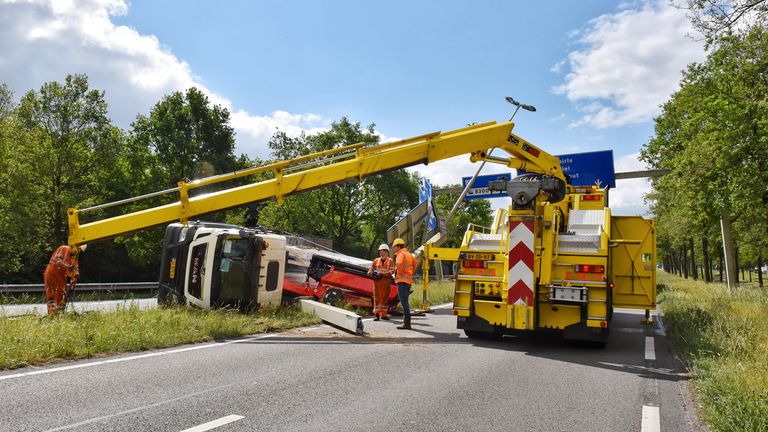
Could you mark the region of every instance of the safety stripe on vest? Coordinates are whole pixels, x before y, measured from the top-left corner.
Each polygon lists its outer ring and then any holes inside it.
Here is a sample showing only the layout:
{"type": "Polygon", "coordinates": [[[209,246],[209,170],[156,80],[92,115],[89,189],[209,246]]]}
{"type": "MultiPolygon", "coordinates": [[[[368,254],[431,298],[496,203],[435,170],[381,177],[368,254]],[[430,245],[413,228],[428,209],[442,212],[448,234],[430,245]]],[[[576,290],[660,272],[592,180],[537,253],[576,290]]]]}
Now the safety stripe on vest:
{"type": "Polygon", "coordinates": [[[510,220],[509,247],[508,288],[508,304],[520,304],[533,305],[534,268],[534,225],[533,218],[529,217],[525,217],[520,220],[510,220]]]}

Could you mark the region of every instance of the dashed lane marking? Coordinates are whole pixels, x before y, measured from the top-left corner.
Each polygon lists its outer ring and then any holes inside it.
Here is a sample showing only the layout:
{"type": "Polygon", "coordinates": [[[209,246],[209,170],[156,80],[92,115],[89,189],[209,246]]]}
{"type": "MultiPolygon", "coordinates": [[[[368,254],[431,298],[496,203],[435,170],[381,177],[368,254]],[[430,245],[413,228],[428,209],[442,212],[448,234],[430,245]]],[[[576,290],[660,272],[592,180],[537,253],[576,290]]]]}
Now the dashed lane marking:
{"type": "Polygon", "coordinates": [[[659,432],[660,428],[659,407],[650,406],[644,405],[642,408],[642,415],[641,432],[659,432]]]}
{"type": "Polygon", "coordinates": [[[650,336],[646,336],[645,339],[645,360],[648,360],[655,361],[656,359],[654,341],[654,337],[650,336]]]}
{"type": "Polygon", "coordinates": [[[180,432],[202,432],[206,431],[240,420],[245,417],[238,415],[229,415],[213,421],[209,422],[190,428],[186,429],[180,432]]]}

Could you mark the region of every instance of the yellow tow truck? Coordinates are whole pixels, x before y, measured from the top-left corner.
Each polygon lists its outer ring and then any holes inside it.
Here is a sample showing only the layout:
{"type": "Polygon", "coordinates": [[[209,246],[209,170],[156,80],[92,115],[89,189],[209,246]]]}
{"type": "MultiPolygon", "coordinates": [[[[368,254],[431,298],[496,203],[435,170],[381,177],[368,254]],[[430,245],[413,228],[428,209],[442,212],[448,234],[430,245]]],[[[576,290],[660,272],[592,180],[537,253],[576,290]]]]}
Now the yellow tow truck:
{"type": "MultiPolygon", "coordinates": [[[[486,161],[532,173],[492,185],[512,196],[512,207],[497,214],[492,228],[469,227],[460,249],[432,248],[426,244],[424,266],[428,272],[430,258],[459,261],[453,313],[458,317],[458,325],[470,336],[496,335],[517,331],[558,329],[575,338],[604,340],[613,307],[653,308],[655,304],[655,233],[652,222],[638,217],[613,217],[605,204],[605,191],[597,188],[576,188],[569,185],[558,159],[512,132],[515,123],[491,121],[446,132],[434,132],[399,141],[375,145],[355,144],[226,174],[180,183],[176,188],[89,208],[68,210],[69,244],[75,246],[162,224],[179,222],[186,227],[195,216],[267,199],[282,201],[284,196],[346,181],[362,181],[365,177],[418,164],[427,164],[467,153],[471,162],[486,161]],[[90,211],[165,194],[177,194],[178,199],[172,203],[81,224],[80,216],[90,211]],[[271,179],[227,188],[223,183],[258,173],[271,173],[271,179]],[[194,195],[194,189],[218,183],[219,191],[194,195]],[[507,154],[501,158],[494,150],[507,154]]],[[[201,263],[179,267],[163,262],[160,268],[172,278],[183,278],[178,285],[186,295],[193,291],[196,299],[211,284],[205,280],[216,272],[201,270],[217,261],[194,248],[189,248],[187,263],[201,263]]],[[[277,244],[278,240],[230,229],[226,233],[226,241],[212,242],[206,253],[219,257],[228,252],[219,249],[239,240],[277,244]]],[[[268,264],[272,275],[284,274],[285,264],[278,256],[268,264]]],[[[277,298],[281,289],[280,282],[272,282],[270,287],[253,288],[271,292],[269,298],[277,298]]],[[[240,271],[262,278],[258,270],[249,270],[247,262],[240,271]]]]}
{"type": "Polygon", "coordinates": [[[565,338],[605,343],[614,308],[644,309],[648,320],[650,311],[656,307],[656,242],[654,221],[637,216],[613,216],[606,204],[607,189],[596,186],[566,186],[566,190],[556,189],[548,193],[545,189],[515,184],[519,182],[538,182],[542,176],[528,174],[508,182],[500,181],[490,187],[509,191],[514,203],[507,209],[499,209],[490,228],[470,225],[465,233],[461,247],[454,249],[425,246],[424,272],[429,271],[429,260],[452,260],[458,262],[452,313],[457,317],[457,326],[472,338],[489,338],[534,331],[551,330],[562,332],[565,338]]]}

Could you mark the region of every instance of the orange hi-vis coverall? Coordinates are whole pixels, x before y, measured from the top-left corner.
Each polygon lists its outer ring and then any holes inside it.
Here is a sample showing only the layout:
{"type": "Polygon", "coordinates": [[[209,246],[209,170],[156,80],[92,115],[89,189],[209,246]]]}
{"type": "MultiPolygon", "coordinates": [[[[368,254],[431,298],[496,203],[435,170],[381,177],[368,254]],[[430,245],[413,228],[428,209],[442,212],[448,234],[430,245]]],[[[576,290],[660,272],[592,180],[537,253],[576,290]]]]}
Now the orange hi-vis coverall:
{"type": "Polygon", "coordinates": [[[72,251],[69,245],[62,245],[55,250],[44,272],[44,278],[45,292],[48,315],[51,315],[63,310],[66,304],[66,296],[68,287],[73,290],[79,275],[78,255],[72,251]],[[69,284],[66,283],[69,278],[69,284]]]}
{"type": "Polygon", "coordinates": [[[379,279],[374,279],[373,300],[373,311],[375,317],[388,318],[388,300],[391,284],[391,276],[394,271],[394,259],[387,257],[385,260],[378,256],[373,262],[371,269],[380,275],[379,279]]]}
{"type": "Polygon", "coordinates": [[[396,283],[405,283],[411,285],[413,284],[413,275],[416,268],[416,260],[404,246],[396,255],[396,268],[395,279],[396,283]]]}

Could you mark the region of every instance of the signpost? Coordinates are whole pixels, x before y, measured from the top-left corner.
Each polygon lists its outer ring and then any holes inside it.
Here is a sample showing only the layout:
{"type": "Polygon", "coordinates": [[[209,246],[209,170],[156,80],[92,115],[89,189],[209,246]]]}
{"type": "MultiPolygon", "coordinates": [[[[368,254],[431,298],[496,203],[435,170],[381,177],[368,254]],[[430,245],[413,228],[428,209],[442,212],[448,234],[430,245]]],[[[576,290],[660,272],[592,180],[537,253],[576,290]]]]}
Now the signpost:
{"type": "MultiPolygon", "coordinates": [[[[504,197],[508,197],[507,191],[490,191],[488,185],[490,181],[501,179],[511,180],[511,173],[499,173],[497,174],[493,174],[478,176],[469,190],[464,200],[493,198],[504,197]]],[[[467,184],[472,177],[462,177],[462,187],[466,187],[467,184]]]]}

